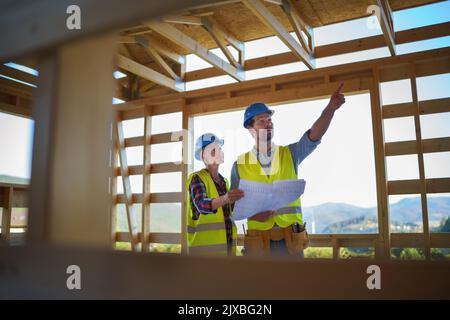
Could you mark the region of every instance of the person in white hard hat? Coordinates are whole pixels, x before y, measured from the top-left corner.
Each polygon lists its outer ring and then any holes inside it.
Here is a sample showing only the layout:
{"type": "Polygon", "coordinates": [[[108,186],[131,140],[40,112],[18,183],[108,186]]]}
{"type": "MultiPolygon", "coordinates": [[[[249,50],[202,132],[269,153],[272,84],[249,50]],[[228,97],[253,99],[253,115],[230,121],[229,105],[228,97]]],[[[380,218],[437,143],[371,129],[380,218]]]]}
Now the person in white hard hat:
{"type": "Polygon", "coordinates": [[[229,190],[228,180],[219,174],[219,165],[224,162],[224,154],[221,148],[224,142],[211,132],[198,137],[195,148],[195,158],[200,161],[204,162],[205,168],[190,175],[186,183],[187,193],[186,205],[187,209],[187,234],[188,250],[189,254],[235,255],[236,251],[237,237],[236,227],[232,219],[232,204],[244,196],[243,192],[239,189],[229,190]]]}

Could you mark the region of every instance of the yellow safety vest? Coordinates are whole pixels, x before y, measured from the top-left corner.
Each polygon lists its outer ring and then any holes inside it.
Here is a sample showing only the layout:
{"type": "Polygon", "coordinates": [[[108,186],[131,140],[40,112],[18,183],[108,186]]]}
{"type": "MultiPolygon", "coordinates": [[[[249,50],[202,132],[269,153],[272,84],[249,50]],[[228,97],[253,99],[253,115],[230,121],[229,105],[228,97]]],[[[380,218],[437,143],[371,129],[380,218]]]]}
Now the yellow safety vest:
{"type": "MultiPolygon", "coordinates": [[[[237,162],[237,168],[239,173],[240,179],[263,183],[272,183],[278,180],[284,180],[297,179],[297,175],[295,169],[291,153],[288,146],[276,146],[273,157],[270,170],[270,175],[268,176],[255,156],[254,152],[250,151],[239,156],[237,162]]],[[[299,198],[287,206],[279,209],[275,212],[273,216],[264,222],[260,222],[252,220],[248,220],[248,230],[270,230],[276,224],[281,227],[287,227],[297,222],[302,224],[301,202],[299,198]]]]}
{"type": "MultiPolygon", "coordinates": [[[[187,210],[187,234],[188,250],[189,254],[224,255],[228,255],[227,246],[227,242],[225,221],[222,207],[218,208],[216,213],[206,214],[200,214],[197,220],[193,219],[191,204],[190,184],[194,175],[198,175],[205,185],[208,198],[215,198],[220,197],[214,182],[206,168],[201,170],[190,175],[186,184],[187,192],[186,206],[187,210]]],[[[233,221],[233,227],[232,240],[233,238],[232,249],[230,255],[236,255],[237,233],[237,229],[233,221]]],[[[229,188],[228,180],[225,179],[227,191],[229,188]]]]}

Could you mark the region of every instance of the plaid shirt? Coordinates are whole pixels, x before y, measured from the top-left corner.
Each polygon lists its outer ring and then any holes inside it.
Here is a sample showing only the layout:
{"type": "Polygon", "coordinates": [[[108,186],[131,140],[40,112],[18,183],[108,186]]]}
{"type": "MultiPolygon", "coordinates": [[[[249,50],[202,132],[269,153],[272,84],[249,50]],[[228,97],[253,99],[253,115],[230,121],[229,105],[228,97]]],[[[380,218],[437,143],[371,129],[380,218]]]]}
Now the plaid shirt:
{"type": "MultiPolygon", "coordinates": [[[[207,198],[207,191],[205,185],[201,179],[198,175],[194,175],[191,182],[190,187],[190,192],[191,196],[190,198],[193,217],[194,220],[198,220],[200,214],[213,214],[217,213],[217,209],[215,210],[212,209],[212,198],[207,198]]],[[[228,248],[228,252],[230,252],[232,244],[232,230],[233,224],[231,218],[231,209],[230,204],[222,207],[224,216],[228,248]]],[[[225,195],[227,193],[226,184],[224,178],[219,174],[220,181],[213,180],[218,192],[219,196],[225,195]]]]}

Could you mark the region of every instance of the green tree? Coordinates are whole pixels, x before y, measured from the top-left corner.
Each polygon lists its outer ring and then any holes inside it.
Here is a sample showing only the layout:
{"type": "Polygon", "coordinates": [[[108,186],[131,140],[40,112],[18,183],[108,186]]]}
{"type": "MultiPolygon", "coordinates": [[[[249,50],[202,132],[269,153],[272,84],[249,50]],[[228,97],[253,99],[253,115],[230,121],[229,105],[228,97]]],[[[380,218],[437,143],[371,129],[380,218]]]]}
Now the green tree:
{"type": "Polygon", "coordinates": [[[445,254],[440,250],[437,248],[432,248],[431,251],[431,259],[434,260],[446,260],[447,258],[445,254]]]}
{"type": "Polygon", "coordinates": [[[305,250],[304,251],[304,256],[305,258],[318,259],[328,259],[332,258],[333,254],[332,248],[324,248],[310,247],[305,250]]]}
{"type": "Polygon", "coordinates": [[[400,259],[405,260],[420,260],[424,259],[424,257],[423,253],[419,252],[422,251],[415,248],[404,248],[400,255],[400,259]]]}
{"type": "Polygon", "coordinates": [[[444,217],[441,221],[440,226],[437,228],[436,232],[450,232],[450,216],[448,217],[444,217]]]}

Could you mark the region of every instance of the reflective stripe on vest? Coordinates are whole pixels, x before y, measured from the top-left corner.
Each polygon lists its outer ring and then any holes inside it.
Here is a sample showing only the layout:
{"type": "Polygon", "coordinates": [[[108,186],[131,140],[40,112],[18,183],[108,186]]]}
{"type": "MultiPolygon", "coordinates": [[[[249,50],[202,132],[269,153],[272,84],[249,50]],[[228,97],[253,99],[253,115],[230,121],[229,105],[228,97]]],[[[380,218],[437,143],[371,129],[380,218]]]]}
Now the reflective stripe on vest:
{"type": "Polygon", "coordinates": [[[289,207],[284,207],[276,210],[273,215],[288,214],[295,214],[302,213],[301,207],[299,206],[293,206],[291,207],[287,206],[289,207]]]}
{"type": "Polygon", "coordinates": [[[188,233],[192,233],[204,231],[219,230],[224,230],[226,231],[224,222],[217,222],[219,223],[215,223],[201,224],[194,227],[195,226],[187,226],[187,231],[188,233]]]}
{"type": "MultiPolygon", "coordinates": [[[[270,171],[270,175],[267,175],[253,151],[248,152],[239,156],[237,163],[237,167],[240,179],[264,183],[272,183],[279,180],[286,180],[297,179],[297,175],[295,169],[291,153],[288,146],[276,146],[272,160],[270,171]]],[[[301,204],[300,197],[287,206],[279,209],[275,212],[273,216],[264,222],[248,220],[248,230],[269,230],[276,224],[281,227],[286,227],[297,222],[302,224],[301,204]]]]}

